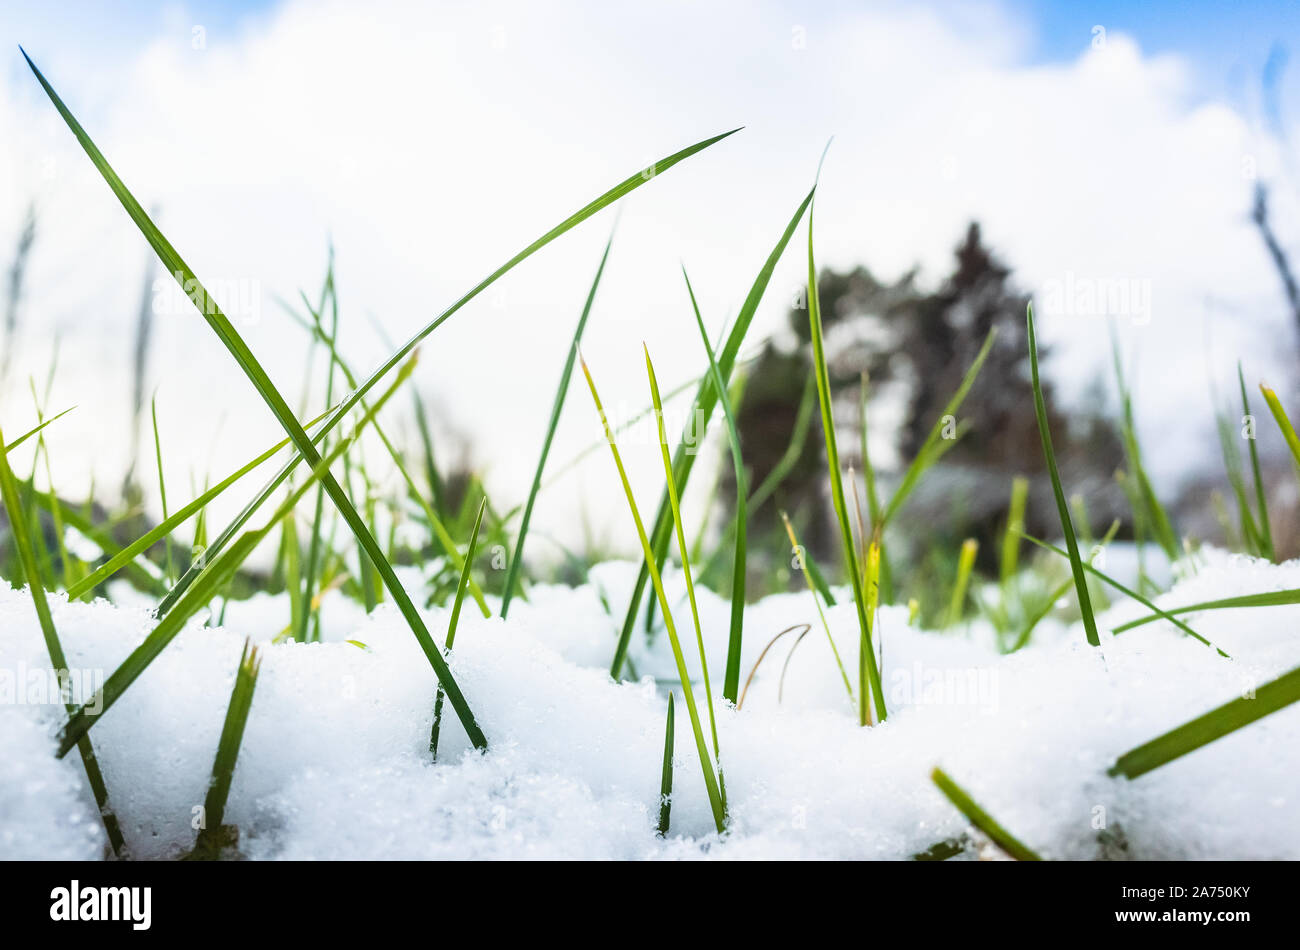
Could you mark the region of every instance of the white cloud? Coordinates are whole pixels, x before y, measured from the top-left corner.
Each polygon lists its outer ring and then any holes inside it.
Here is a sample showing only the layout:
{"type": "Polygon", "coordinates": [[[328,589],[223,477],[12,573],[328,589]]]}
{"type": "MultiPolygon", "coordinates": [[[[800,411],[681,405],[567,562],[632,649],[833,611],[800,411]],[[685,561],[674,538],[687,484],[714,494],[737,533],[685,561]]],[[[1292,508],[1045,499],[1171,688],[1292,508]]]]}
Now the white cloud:
{"type": "MultiPolygon", "coordinates": [[[[1069,276],[1148,281],[1151,322],[1124,327],[1125,345],[1141,353],[1140,411],[1165,479],[1209,454],[1206,360],[1224,372],[1238,357],[1278,379],[1296,347],[1272,271],[1248,220],[1247,155],[1268,175],[1275,159],[1231,108],[1191,100],[1188,65],[1170,57],[1146,58],[1132,40],[1115,34],[1068,65],[1027,65],[1030,36],[998,8],[832,7],[813,15],[776,4],[532,5],[303,4],[290,3],[236,35],[209,28],[199,50],[180,12],[141,57],[106,72],[50,49],[29,49],[144,204],[161,206],[160,224],[203,279],[254,282],[263,291],[261,319],[248,338],[288,393],[300,391],[303,340],[271,301],[318,285],[329,237],[336,245],[346,348],[364,370],[384,355],[370,317],[402,339],[533,237],[633,169],[710,134],[744,123],[746,130],[668,173],[629,198],[584,348],[608,404],[641,405],[647,400],[639,343],[647,341],[666,386],[699,369],[701,360],[677,265],[687,263],[711,329],[735,313],[751,279],[809,184],[826,137],[835,135],[816,209],[820,263],[897,274],[919,260],[930,277],[941,275],[966,221],[977,217],[1027,289],[1069,276]]],[[[11,173],[0,199],[1,241],[34,195],[42,211],[26,321],[61,330],[65,357],[52,405],[81,404],[54,439],[56,469],[95,464],[104,481],[120,472],[131,329],[143,279],[145,246],[25,73],[7,69],[1,101],[11,173]]],[[[507,507],[526,490],[559,366],[613,217],[604,215],[547,249],[437,331],[423,348],[419,382],[474,443],[507,507]]],[[[223,473],[279,433],[198,318],[162,320],[155,360],[165,438],[194,471],[223,473]],[[224,416],[221,444],[207,446],[224,416]]],[[[1046,319],[1043,335],[1058,346],[1052,369],[1075,398],[1106,363],[1104,320],[1046,319]]],[[[539,523],[569,536],[574,502],[614,503],[607,458],[599,458],[539,511],[539,523]]],[[[802,236],[791,246],[755,325],[755,337],[776,327],[805,267],[802,236]]],[[[552,460],[561,462],[598,434],[587,393],[575,387],[552,460]]],[[[630,447],[645,505],[657,496],[660,474],[653,446],[630,447]]],[[[28,418],[11,385],[4,422],[10,430],[28,418]]],[[[47,348],[28,353],[43,369],[47,348]]]]}

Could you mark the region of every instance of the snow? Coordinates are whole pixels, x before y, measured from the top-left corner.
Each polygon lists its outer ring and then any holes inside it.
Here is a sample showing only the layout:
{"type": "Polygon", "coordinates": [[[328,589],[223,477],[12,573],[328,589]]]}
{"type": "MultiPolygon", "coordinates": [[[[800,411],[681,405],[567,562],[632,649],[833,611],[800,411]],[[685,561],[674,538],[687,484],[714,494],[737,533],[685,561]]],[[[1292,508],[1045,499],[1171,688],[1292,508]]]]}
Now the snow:
{"type": "MultiPolygon", "coordinates": [[[[628,655],[641,680],[614,684],[607,669],[638,565],[617,561],[595,567],[584,587],[534,586],[505,621],[485,618],[467,601],[450,664],[492,747],[475,753],[447,705],[436,765],[427,752],[436,682],[429,665],[397,611],[383,604],[371,616],[335,592],[323,601],[325,643],[273,642],[288,621],[284,600],[266,595],[227,608],[222,628],[193,621],[90,733],[133,857],[171,858],[190,848],[244,636],[263,644],[264,659],[225,818],[240,829],[240,853],[248,858],[906,858],[946,839],[971,837],[965,858],[990,852],[928,780],[938,764],[1018,838],[1049,858],[1300,858],[1299,706],[1285,709],[1135,781],[1105,776],[1116,756],[1300,663],[1295,606],[1188,614],[1189,625],[1233,655],[1227,660],[1162,621],[1087,646],[1079,625],[1050,624],[1025,651],[1000,657],[978,621],[959,634],[910,629],[905,607],[882,607],[883,679],[891,715],[883,726],[860,728],[808,592],[770,595],[747,608],[742,683],[766,642],[792,624],[813,624],[780,678],[795,634],[782,638],[764,660],[739,711],[721,706],[729,605],[710,591],[697,590],[719,716],[718,731],[732,824],[725,838],[715,834],[666,635],[646,638],[639,623],[628,655]],[[672,830],[666,840],[655,836],[667,689],[678,691],[672,830]]],[[[93,858],[105,854],[104,838],[76,753],[56,761],[52,746],[62,707],[10,700],[0,708],[0,858],[93,858]]],[[[71,665],[85,671],[76,698],[119,663],[151,628],[147,604],[72,603],[53,597],[54,618],[71,665]]],[[[1300,585],[1300,561],[1278,566],[1206,549],[1158,601],[1162,607],[1300,585]]],[[[49,665],[28,593],[0,588],[0,674],[49,665]]],[[[857,618],[847,599],[826,613],[839,650],[856,688],[857,618]]],[[[682,576],[670,569],[665,583],[691,667],[699,668],[682,576]]],[[[1099,622],[1106,629],[1147,612],[1119,598],[1099,622]]],[[[447,610],[425,611],[430,631],[445,631],[447,610]]]]}

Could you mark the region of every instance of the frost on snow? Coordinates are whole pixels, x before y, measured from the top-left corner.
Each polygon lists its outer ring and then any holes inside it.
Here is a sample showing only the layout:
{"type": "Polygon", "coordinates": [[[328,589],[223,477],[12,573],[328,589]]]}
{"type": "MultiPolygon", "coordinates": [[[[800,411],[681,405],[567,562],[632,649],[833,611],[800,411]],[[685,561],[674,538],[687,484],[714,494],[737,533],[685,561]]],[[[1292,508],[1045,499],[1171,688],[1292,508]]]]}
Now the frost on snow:
{"type": "MultiPolygon", "coordinates": [[[[90,732],[132,857],[167,859],[190,849],[244,637],[268,643],[224,821],[240,828],[240,852],[248,858],[907,858],[947,839],[971,840],[964,856],[980,855],[979,837],[928,780],[939,764],[1016,836],[1048,858],[1300,858],[1300,707],[1292,706],[1134,781],[1105,776],[1117,755],[1300,664],[1295,606],[1211,611],[1184,619],[1233,657],[1229,661],[1162,621],[1104,638],[1102,650],[1089,649],[1079,628],[1044,624],[1031,648],[1000,657],[977,621],[963,633],[926,633],[909,628],[905,608],[883,607],[879,620],[889,721],[860,729],[808,593],[772,595],[746,609],[742,683],[766,641],[793,623],[813,624],[778,686],[792,636],[774,648],[758,671],[741,710],[719,707],[719,739],[733,825],[724,839],[715,835],[686,715],[678,715],[672,829],[666,840],[655,837],[666,691],[678,684],[666,637],[635,636],[629,656],[640,681],[614,684],[607,669],[637,566],[611,562],[597,567],[583,587],[536,586],[506,622],[464,609],[451,666],[492,748],[474,753],[452,714],[444,715],[438,764],[429,762],[428,743],[437,681],[400,614],[382,604],[371,616],[335,593],[322,606],[326,643],[269,645],[288,613],[279,597],[230,604],[221,629],[192,622],[90,732]]],[[[62,706],[33,685],[49,663],[27,592],[0,589],[0,848],[1,858],[99,858],[105,839],[77,757],[53,758],[62,706]]],[[[152,627],[147,606],[70,603],[55,597],[54,618],[71,665],[83,673],[71,687],[82,701],[152,627]]],[[[1157,601],[1163,607],[1300,585],[1300,561],[1277,566],[1204,550],[1196,570],[1157,601]]],[[[724,668],[729,605],[705,590],[698,593],[711,670],[724,668]]],[[[858,632],[854,608],[845,602],[827,612],[841,657],[855,670],[858,632]]],[[[1098,620],[1104,629],[1147,612],[1135,603],[1120,601],[1098,620]]],[[[669,575],[669,594],[687,619],[682,577],[669,575]]],[[[446,627],[447,612],[432,608],[426,618],[435,636],[446,627]]]]}

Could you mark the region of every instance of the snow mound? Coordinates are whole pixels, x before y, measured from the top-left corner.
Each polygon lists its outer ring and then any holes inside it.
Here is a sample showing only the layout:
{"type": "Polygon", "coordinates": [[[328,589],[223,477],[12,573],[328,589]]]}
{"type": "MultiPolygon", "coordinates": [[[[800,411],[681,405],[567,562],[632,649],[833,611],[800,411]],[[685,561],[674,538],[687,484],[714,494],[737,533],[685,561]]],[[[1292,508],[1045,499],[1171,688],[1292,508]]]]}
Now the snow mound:
{"type": "MultiPolygon", "coordinates": [[[[190,848],[244,637],[264,644],[264,661],[225,816],[240,829],[240,853],[249,858],[907,858],[949,839],[976,842],[963,856],[980,855],[978,837],[928,780],[939,764],[1014,834],[1048,858],[1300,858],[1299,706],[1284,710],[1135,781],[1105,776],[1118,755],[1300,663],[1295,606],[1187,614],[1190,626],[1232,654],[1227,660],[1163,621],[1104,638],[1101,651],[1087,647],[1079,627],[1005,658],[988,649],[986,631],[938,634],[911,629],[904,608],[882,608],[883,681],[891,716],[882,726],[862,729],[809,594],[771,595],[746,609],[742,684],[767,643],[791,625],[812,625],[793,654],[798,629],[774,643],[737,711],[720,700],[730,606],[711,592],[698,590],[732,824],[725,838],[715,834],[667,636],[636,631],[628,657],[640,680],[614,684],[607,670],[638,565],[600,564],[582,587],[539,586],[513,605],[509,620],[485,619],[467,602],[450,665],[492,747],[485,755],[473,751],[448,704],[436,764],[427,751],[437,681],[398,612],[383,604],[369,617],[340,597],[324,602],[324,644],[271,643],[286,622],[287,606],[269,597],[229,607],[222,628],[191,623],[90,733],[132,857],[171,858],[190,848]],[[666,840],[655,836],[667,690],[678,693],[672,829],[666,840]]],[[[106,844],[77,756],[55,760],[52,741],[63,707],[13,699],[0,710],[0,858],[100,857],[106,844]]],[[[147,607],[73,603],[54,597],[54,618],[72,667],[74,699],[85,700],[151,629],[147,607]]],[[[1159,603],[1164,607],[1300,584],[1300,563],[1273,565],[1209,550],[1159,603]]],[[[40,631],[26,591],[0,589],[0,676],[48,666],[40,631]]],[[[857,615],[846,601],[826,612],[837,651],[856,689],[857,615]]],[[[692,669],[699,663],[681,574],[668,572],[668,593],[692,669]]],[[[1146,612],[1139,605],[1119,602],[1098,621],[1107,629],[1146,612]]],[[[425,611],[430,630],[441,636],[448,612],[425,611]]]]}

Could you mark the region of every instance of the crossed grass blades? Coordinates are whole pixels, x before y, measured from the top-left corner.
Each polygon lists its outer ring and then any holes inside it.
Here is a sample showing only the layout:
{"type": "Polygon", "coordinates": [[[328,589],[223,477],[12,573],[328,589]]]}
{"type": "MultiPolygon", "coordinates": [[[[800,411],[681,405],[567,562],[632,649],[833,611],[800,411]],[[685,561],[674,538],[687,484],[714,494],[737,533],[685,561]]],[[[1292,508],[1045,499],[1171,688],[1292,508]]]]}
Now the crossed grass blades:
{"type": "MultiPolygon", "coordinates": [[[[60,737],[60,755],[78,746],[111,846],[121,853],[123,840],[90,744],[91,705],[109,709],[196,612],[223,590],[252,550],[279,527],[287,554],[301,553],[292,514],[310,492],[314,505],[306,558],[291,560],[296,601],[289,630],[299,639],[309,637],[326,549],[320,519],[327,496],[363,550],[368,605],[385,590],[403,615],[438,677],[431,751],[435,755],[443,702],[449,702],[473,744],[484,749],[487,741],[446,665],[467,593],[486,616],[487,604],[470,571],[481,529],[503,532],[502,524],[520,514],[500,613],[523,591],[523,546],[580,344],[611,249],[608,242],[583,306],[555,397],[528,499],[502,520],[483,497],[464,557],[444,524],[427,425],[421,424],[434,503],[424,500],[376,415],[414,371],[416,347],[427,335],[511,269],[555,239],[664,171],[733,133],[729,132],[692,145],[629,177],[546,232],[430,321],[360,382],[337,351],[337,304],[330,270],[322,296],[301,323],[328,352],[331,370],[325,413],[301,423],[250,349],[173,247],[149,218],[29,58],[38,81],[107,184],[283,427],[288,436],[175,511],[165,510],[163,522],[123,548],[79,511],[14,476],[7,455],[70,410],[46,418],[38,399],[38,426],[5,445],[0,458],[0,487],[13,526],[21,575],[30,589],[53,665],[66,667],[41,580],[42,544],[26,514],[40,508],[101,546],[107,559],[101,566],[70,574],[65,555],[63,588],[71,599],[87,597],[119,571],[160,598],[154,630],[90,701],[73,708],[60,737]],[[365,427],[374,426],[459,577],[444,647],[438,648],[375,537],[373,517],[363,517],[329,469],[337,462],[363,469],[350,452],[365,427]],[[196,538],[206,539],[205,507],[286,448],[291,454],[237,516],[208,542],[203,556],[178,573],[171,556],[160,572],[142,555],[157,542],[169,549],[173,530],[197,515],[196,538]],[[288,495],[259,529],[245,526],[288,481],[288,495]],[[335,369],[351,388],[337,403],[332,389],[335,369]],[[309,472],[296,485],[289,480],[304,461],[309,472]]],[[[771,477],[751,495],[736,428],[731,386],[744,339],[776,265],[808,212],[808,304],[814,367],[790,450],[796,458],[810,426],[814,399],[820,409],[833,501],[861,638],[857,693],[842,667],[845,688],[864,725],[886,718],[877,654],[876,606],[892,599],[893,580],[884,548],[884,528],[895,523],[912,489],[956,440],[941,438],[942,416],[906,470],[892,498],[883,501],[865,446],[865,378],[859,404],[869,529],[860,517],[855,541],[836,439],[818,300],[812,224],[815,187],[803,199],[754,279],[740,311],[716,354],[706,334],[688,277],[684,282],[709,365],[697,384],[690,416],[708,420],[721,409],[739,498],[728,537],[733,577],[723,700],[737,703],[746,580],[747,520],[773,493],[771,477]]],[[[645,555],[610,667],[617,679],[625,666],[630,634],[648,583],[670,637],[715,824],[723,832],[729,816],[712,692],[680,504],[696,459],[683,438],[672,452],[663,426],[661,393],[647,352],[647,370],[665,470],[665,486],[651,531],[647,531],[629,489],[613,432],[604,426],[645,555]],[[700,660],[710,729],[708,740],[660,573],[674,538],[681,556],[700,660]]],[[[1139,591],[1120,584],[1082,557],[1049,431],[1039,375],[1035,320],[1031,308],[1026,315],[1036,418],[1065,543],[1063,550],[1031,538],[1069,561],[1086,639],[1100,646],[1087,574],[1145,606],[1151,613],[1114,628],[1115,635],[1160,620],[1213,647],[1180,617],[1209,610],[1300,604],[1300,590],[1272,591],[1161,609],[1139,591]]],[[[1134,779],[1300,700],[1300,671],[1292,671],[1118,757],[1110,774],[1134,779]]],[[[221,820],[256,680],[257,662],[250,647],[241,660],[206,802],[211,831],[198,837],[192,857],[212,857],[234,842],[221,820]]],[[[1179,557],[1178,538],[1145,473],[1128,389],[1116,346],[1115,362],[1133,522],[1172,558],[1179,557]]],[[[1249,451],[1252,487],[1237,452],[1225,453],[1247,551],[1273,560],[1275,554],[1254,441],[1249,451]]],[[[968,819],[1013,857],[1036,858],[940,769],[933,782],[968,819]]],[[[1001,551],[1000,582],[1006,601],[1016,574],[1028,483],[1017,479],[1001,551]]],[[[673,701],[670,697],[661,784],[660,834],[668,832],[672,782],[673,701]]],[[[970,548],[958,571],[944,625],[955,624],[966,608],[974,550],[970,548]]],[[[1275,392],[1259,388],[1299,467],[1300,442],[1275,392]]],[[[942,415],[955,416],[994,342],[991,334],[942,415]]],[[[834,603],[829,586],[812,560],[799,559],[818,607],[834,603]]],[[[1242,411],[1250,416],[1244,372],[1237,367],[1242,411]]],[[[155,426],[155,453],[161,481],[162,435],[155,426]]],[[[1036,621],[1031,619],[1011,649],[1027,643],[1036,621]]],[[[585,363],[583,369],[598,408],[600,401],[585,363]]],[[[1092,544],[1085,521],[1079,524],[1084,542],[1092,544]]]]}

